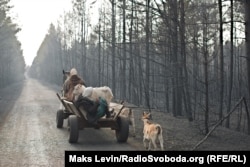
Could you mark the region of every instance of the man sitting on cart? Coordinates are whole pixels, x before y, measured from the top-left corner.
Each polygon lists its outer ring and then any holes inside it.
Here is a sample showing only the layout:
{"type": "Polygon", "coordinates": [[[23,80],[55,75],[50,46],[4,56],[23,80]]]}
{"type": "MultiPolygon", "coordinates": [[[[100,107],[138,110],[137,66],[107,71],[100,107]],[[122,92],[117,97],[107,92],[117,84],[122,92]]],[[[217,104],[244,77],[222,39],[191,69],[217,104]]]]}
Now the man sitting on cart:
{"type": "Polygon", "coordinates": [[[73,93],[74,88],[77,84],[81,84],[85,86],[86,86],[86,85],[83,79],[77,75],[77,70],[74,68],[73,67],[70,71],[69,76],[65,81],[63,87],[64,94],[64,98],[69,101],[73,101],[74,98],[73,93]]]}

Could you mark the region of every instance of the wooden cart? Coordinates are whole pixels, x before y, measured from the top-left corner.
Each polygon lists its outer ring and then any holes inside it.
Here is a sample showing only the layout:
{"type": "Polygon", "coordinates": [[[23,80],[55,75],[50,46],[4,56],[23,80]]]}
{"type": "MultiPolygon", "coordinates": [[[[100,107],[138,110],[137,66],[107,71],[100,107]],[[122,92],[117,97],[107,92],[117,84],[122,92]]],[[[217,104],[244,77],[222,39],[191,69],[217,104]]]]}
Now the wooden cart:
{"type": "Polygon", "coordinates": [[[103,117],[98,120],[96,124],[92,124],[88,122],[87,118],[87,114],[82,107],[78,109],[72,102],[63,99],[57,92],[57,96],[63,105],[65,109],[59,109],[57,112],[56,116],[56,120],[57,128],[62,128],[63,126],[64,119],[68,119],[69,137],[68,141],[70,142],[68,143],[74,143],[78,142],[79,130],[83,130],[85,128],[110,128],[115,131],[117,142],[122,143],[127,141],[129,134],[129,121],[126,117],[120,116],[120,113],[124,106],[123,106],[118,110],[120,111],[113,112],[117,114],[110,118],[105,118],[103,117]]]}

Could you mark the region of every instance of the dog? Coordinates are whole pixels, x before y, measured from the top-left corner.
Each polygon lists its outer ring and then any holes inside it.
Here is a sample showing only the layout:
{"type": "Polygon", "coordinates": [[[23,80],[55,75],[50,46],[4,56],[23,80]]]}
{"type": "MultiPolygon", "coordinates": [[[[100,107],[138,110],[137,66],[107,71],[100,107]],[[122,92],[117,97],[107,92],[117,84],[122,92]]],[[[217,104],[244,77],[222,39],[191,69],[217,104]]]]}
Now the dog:
{"type": "Polygon", "coordinates": [[[156,143],[157,139],[159,140],[160,144],[161,150],[164,150],[163,145],[163,141],[162,128],[160,124],[155,123],[151,122],[152,117],[150,112],[143,112],[142,117],[142,121],[144,122],[143,135],[143,142],[144,146],[147,150],[151,150],[151,144],[153,144],[155,150],[157,147],[156,143]],[[148,141],[148,145],[147,147],[147,143],[148,141]]]}
{"type": "MultiPolygon", "coordinates": [[[[134,137],[136,136],[135,125],[134,113],[132,109],[127,107],[123,107],[120,113],[120,115],[124,116],[124,117],[128,118],[129,122],[129,126],[130,124],[133,128],[133,132],[132,136],[134,137]]],[[[110,109],[109,109],[111,112],[114,111],[112,112],[116,111],[118,112],[123,105],[124,103],[124,101],[123,101],[119,103],[110,103],[110,107],[109,105],[110,109]]],[[[115,112],[114,114],[116,114],[115,112]]]]}

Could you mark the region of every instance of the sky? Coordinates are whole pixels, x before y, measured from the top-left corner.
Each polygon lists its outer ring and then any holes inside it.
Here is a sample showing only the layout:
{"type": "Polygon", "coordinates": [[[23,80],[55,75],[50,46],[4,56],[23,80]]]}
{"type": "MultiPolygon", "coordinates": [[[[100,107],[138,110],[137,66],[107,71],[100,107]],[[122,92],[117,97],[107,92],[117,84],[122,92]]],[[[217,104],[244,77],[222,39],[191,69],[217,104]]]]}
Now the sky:
{"type": "Polygon", "coordinates": [[[18,40],[21,42],[23,53],[24,58],[27,65],[31,65],[36,54],[45,36],[48,32],[49,27],[52,22],[56,25],[57,21],[64,12],[64,11],[68,11],[72,9],[71,0],[11,0],[10,5],[13,5],[13,8],[11,10],[11,16],[14,17],[14,22],[18,24],[18,26],[22,29],[17,35],[18,40]]]}

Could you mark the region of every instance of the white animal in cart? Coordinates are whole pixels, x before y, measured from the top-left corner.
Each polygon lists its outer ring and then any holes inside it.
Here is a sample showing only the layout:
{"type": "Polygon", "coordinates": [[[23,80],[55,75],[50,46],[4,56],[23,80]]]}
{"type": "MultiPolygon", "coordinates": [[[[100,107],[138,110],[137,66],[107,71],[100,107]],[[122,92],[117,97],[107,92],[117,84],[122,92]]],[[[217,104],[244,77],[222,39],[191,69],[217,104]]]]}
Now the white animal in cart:
{"type": "Polygon", "coordinates": [[[85,87],[84,85],[78,84],[74,87],[73,93],[75,102],[81,94],[82,96],[87,97],[88,97],[93,100],[97,100],[100,97],[104,98],[107,102],[108,106],[114,97],[112,92],[110,88],[108,86],[96,87],[85,87]]]}

